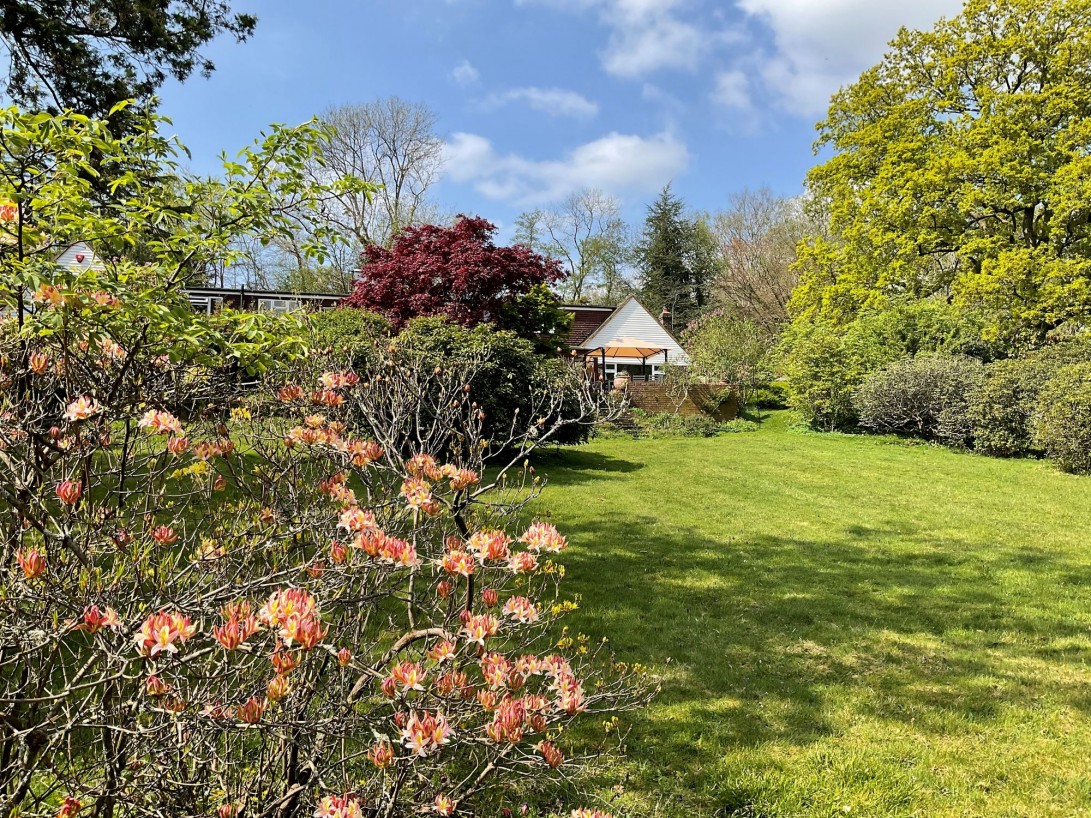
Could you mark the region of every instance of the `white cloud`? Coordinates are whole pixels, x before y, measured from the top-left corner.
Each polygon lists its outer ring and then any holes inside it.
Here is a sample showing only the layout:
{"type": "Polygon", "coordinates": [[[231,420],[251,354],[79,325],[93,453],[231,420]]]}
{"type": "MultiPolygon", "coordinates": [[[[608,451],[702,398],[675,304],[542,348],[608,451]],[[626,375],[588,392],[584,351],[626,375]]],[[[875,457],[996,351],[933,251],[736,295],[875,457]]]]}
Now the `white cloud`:
{"type": "Polygon", "coordinates": [[[750,93],[750,82],[745,72],[736,69],[719,73],[716,79],[716,84],[711,96],[714,102],[727,108],[742,111],[750,111],[753,105],[750,93]]]}
{"type": "Polygon", "coordinates": [[[491,108],[500,107],[510,103],[521,102],[552,116],[583,118],[593,118],[598,112],[598,104],[574,91],[556,88],[523,87],[509,90],[505,92],[490,95],[485,101],[485,106],[491,108]]]}
{"type": "Polygon", "coordinates": [[[596,11],[602,23],[611,30],[606,46],[600,53],[602,65],[608,73],[623,77],[642,77],[657,71],[667,69],[694,71],[718,41],[729,35],[701,21],[685,19],[682,14],[683,7],[692,4],[687,0],[516,0],[517,5],[539,4],[567,11],[596,11]]]}
{"type": "Polygon", "coordinates": [[[877,62],[900,27],[929,28],[940,17],[958,14],[963,0],[917,0],[911,4],[876,0],[736,0],[737,7],[771,32],[775,50],[773,54],[763,54],[755,49],[749,57],[755,71],[781,107],[792,113],[806,116],[817,115],[825,111],[830,95],[839,87],[854,80],[862,70],[877,62]]]}
{"type": "Polygon", "coordinates": [[[452,70],[450,76],[458,84],[464,86],[468,86],[476,84],[480,78],[480,73],[469,61],[464,59],[452,70]]]}
{"type": "Polygon", "coordinates": [[[454,181],[473,185],[476,190],[487,197],[522,206],[545,204],[584,188],[597,188],[614,194],[654,192],[684,170],[689,163],[689,154],[685,145],[669,134],[646,137],[615,133],[574,148],[559,159],[535,160],[515,154],[502,154],[483,136],[467,133],[455,133],[445,145],[445,166],[447,175],[454,181]]]}

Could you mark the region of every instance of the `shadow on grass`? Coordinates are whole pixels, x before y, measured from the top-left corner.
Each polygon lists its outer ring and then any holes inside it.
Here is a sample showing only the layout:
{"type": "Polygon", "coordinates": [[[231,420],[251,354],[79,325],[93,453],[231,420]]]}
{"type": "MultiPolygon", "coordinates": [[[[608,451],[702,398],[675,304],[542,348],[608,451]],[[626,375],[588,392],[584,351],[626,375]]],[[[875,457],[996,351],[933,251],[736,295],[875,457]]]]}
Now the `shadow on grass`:
{"type": "Polygon", "coordinates": [[[611,474],[623,475],[635,472],[645,467],[644,463],[613,457],[585,448],[567,448],[565,449],[546,449],[536,452],[533,460],[535,467],[546,475],[550,484],[557,486],[567,486],[600,479],[611,474]]]}
{"type": "Polygon", "coordinates": [[[606,517],[564,527],[575,547],[566,553],[568,591],[582,595],[584,606],[574,624],[594,637],[609,636],[620,657],[653,665],[663,678],[663,691],[653,708],[638,719],[630,744],[641,788],[699,793],[698,803],[717,804],[721,815],[748,815],[745,794],[714,771],[726,753],[771,742],[805,747],[838,731],[830,715],[850,699],[856,712],[881,721],[896,722],[939,737],[980,729],[1010,707],[1036,708],[1045,694],[1083,711],[1091,711],[1091,696],[1077,673],[1041,673],[1041,662],[1080,668],[1089,661],[1085,626],[1065,620],[1031,590],[1087,574],[1055,554],[1031,547],[967,551],[966,543],[937,536],[904,521],[881,527],[849,526],[838,539],[806,540],[763,535],[718,541],[692,529],[664,528],[655,517],[631,515],[625,520],[606,517]],[[1084,642],[1060,652],[1050,643],[1065,638],[1084,642]]]}

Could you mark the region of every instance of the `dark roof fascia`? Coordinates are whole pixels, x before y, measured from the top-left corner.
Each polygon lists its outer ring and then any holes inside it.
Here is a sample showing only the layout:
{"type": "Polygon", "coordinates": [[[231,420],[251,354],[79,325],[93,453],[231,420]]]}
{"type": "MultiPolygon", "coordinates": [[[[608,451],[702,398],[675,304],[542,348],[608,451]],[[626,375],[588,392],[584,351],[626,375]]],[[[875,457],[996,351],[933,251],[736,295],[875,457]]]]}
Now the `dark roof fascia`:
{"type": "Polygon", "coordinates": [[[346,298],[349,294],[279,291],[249,289],[244,287],[236,288],[220,288],[186,287],[182,290],[188,295],[226,295],[230,296],[239,295],[258,297],[289,299],[287,298],[311,298],[316,299],[339,300],[346,298]]]}

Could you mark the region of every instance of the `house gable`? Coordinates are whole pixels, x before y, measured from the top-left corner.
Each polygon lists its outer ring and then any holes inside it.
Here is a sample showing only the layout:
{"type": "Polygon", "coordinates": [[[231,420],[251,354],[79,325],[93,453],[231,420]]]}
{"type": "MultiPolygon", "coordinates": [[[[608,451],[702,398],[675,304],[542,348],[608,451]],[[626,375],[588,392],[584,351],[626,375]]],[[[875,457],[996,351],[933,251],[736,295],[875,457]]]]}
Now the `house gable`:
{"type": "Polygon", "coordinates": [[[678,342],[646,308],[633,296],[621,303],[603,324],[580,344],[582,350],[592,350],[619,338],[636,338],[667,351],[667,361],[674,364],[689,365],[689,356],[678,342]]]}
{"type": "Polygon", "coordinates": [[[103,270],[104,267],[101,260],[90,246],[84,242],[77,242],[61,250],[55,260],[57,265],[66,269],[85,270],[103,270]]]}

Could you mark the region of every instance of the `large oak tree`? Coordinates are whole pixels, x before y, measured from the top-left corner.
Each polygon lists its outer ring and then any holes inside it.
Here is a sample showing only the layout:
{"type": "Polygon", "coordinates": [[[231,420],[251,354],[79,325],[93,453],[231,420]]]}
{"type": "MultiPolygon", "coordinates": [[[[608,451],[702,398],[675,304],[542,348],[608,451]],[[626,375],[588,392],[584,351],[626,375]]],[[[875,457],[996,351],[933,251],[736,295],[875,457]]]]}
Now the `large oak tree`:
{"type": "Polygon", "coordinates": [[[1037,343],[1061,324],[1083,324],[1091,314],[1091,0],[969,0],[960,16],[939,22],[931,32],[901,31],[883,60],[834,96],[827,119],[820,126],[819,148],[832,149],[834,155],[810,173],[810,188],[828,202],[834,236],[802,248],[802,282],[791,305],[796,315],[848,320],[864,308],[881,307],[892,299],[939,297],[989,315],[986,334],[1016,346],[1037,343]]]}

